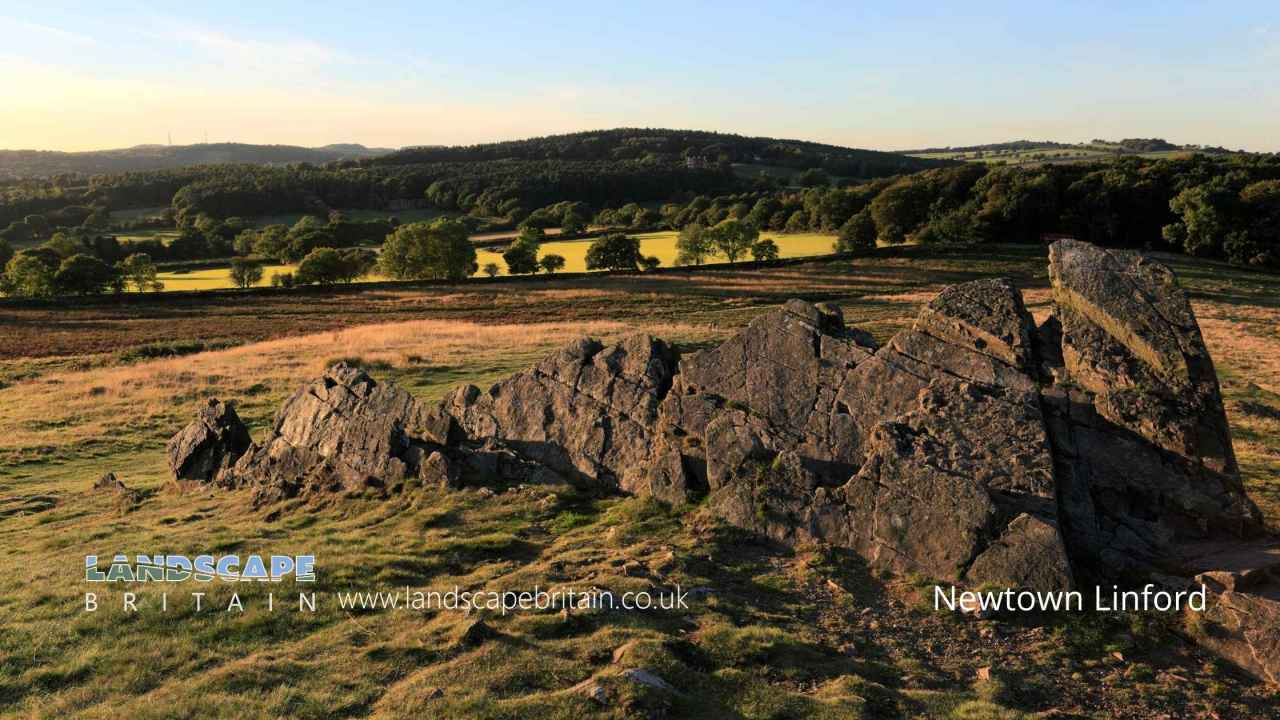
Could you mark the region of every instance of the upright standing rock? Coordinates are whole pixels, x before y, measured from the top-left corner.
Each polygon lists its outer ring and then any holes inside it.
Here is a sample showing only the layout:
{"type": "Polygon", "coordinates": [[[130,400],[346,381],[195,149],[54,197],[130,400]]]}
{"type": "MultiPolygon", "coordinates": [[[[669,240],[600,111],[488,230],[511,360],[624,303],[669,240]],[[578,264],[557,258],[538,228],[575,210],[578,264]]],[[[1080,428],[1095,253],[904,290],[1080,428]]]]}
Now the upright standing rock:
{"type": "Polygon", "coordinates": [[[1261,530],[1260,513],[1243,491],[1214,367],[1188,301],[1169,268],[1133,252],[1101,249],[1079,241],[1061,240],[1050,247],[1050,275],[1060,330],[1061,368],[1054,369],[1062,383],[1044,392],[1045,404],[1051,411],[1065,521],[1077,555],[1105,576],[1117,577],[1136,571],[1179,572],[1180,545],[1223,535],[1234,537],[1250,536],[1261,530]]]}
{"type": "Polygon", "coordinates": [[[236,413],[232,404],[210,398],[197,412],[196,419],[172,437],[166,445],[168,463],[175,480],[203,483],[215,482],[224,471],[235,463],[250,447],[251,439],[247,428],[236,413]]]}
{"type": "Polygon", "coordinates": [[[1075,240],[1061,240],[1051,245],[1049,271],[1058,318],[1062,326],[1062,354],[1069,379],[1093,393],[1098,414],[1119,426],[1131,430],[1162,449],[1174,452],[1235,482],[1233,490],[1239,490],[1237,468],[1213,362],[1205,346],[1190,304],[1168,268],[1132,251],[1106,250],[1075,240]]]}

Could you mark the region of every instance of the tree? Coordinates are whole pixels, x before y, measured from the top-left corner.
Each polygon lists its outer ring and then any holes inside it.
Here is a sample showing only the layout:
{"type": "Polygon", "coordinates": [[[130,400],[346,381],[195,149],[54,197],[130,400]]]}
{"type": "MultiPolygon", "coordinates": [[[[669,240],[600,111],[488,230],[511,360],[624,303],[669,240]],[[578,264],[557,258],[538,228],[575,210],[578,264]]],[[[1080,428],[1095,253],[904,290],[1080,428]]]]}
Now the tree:
{"type": "Polygon", "coordinates": [[[259,232],[253,229],[246,229],[237,234],[233,242],[233,248],[236,254],[244,256],[253,254],[255,246],[259,238],[259,232]]]}
{"type": "Polygon", "coordinates": [[[149,290],[157,291],[163,288],[163,284],[157,281],[157,268],[149,255],[145,253],[133,253],[117,264],[117,269],[121,277],[128,283],[132,283],[138,292],[143,292],[149,290]]]}
{"type": "Polygon", "coordinates": [[[337,249],[322,247],[311,250],[302,260],[299,264],[296,273],[296,281],[301,284],[316,284],[327,285],[342,281],[345,271],[343,260],[337,249]]]}
{"type": "Polygon", "coordinates": [[[280,224],[267,226],[257,231],[252,247],[252,254],[262,257],[271,258],[283,262],[288,262],[288,228],[280,224]]]}
{"type": "Polygon", "coordinates": [[[13,295],[31,297],[43,297],[52,295],[54,291],[54,278],[56,271],[38,251],[24,250],[16,253],[6,264],[5,274],[7,291],[13,295]]]}
{"type": "Polygon", "coordinates": [[[766,238],[758,241],[753,244],[750,249],[753,259],[757,261],[770,261],[778,259],[779,255],[779,249],[776,243],[771,239],[766,238]]]}
{"type": "Polygon", "coordinates": [[[748,252],[752,246],[759,239],[759,230],[753,226],[740,220],[734,219],[728,219],[711,228],[705,233],[708,237],[708,244],[714,251],[725,256],[729,262],[736,262],[738,258],[748,252]]]}
{"type": "Polygon", "coordinates": [[[286,273],[273,273],[271,280],[271,286],[277,288],[282,288],[289,289],[294,287],[296,283],[294,273],[284,272],[286,273]]]}
{"type": "Polygon", "coordinates": [[[801,172],[795,176],[795,183],[803,187],[820,187],[830,185],[830,178],[828,174],[820,168],[811,168],[801,172]]]}
{"type": "Polygon", "coordinates": [[[469,233],[465,224],[453,218],[442,218],[431,222],[420,222],[400,226],[384,242],[380,263],[383,273],[389,277],[399,279],[466,279],[477,271],[476,252],[468,237],[469,233]]]}
{"type": "Polygon", "coordinates": [[[346,248],[339,251],[342,264],[342,274],[339,279],[345,283],[351,283],[371,273],[377,267],[378,255],[374,250],[367,248],[346,248]]]}
{"type": "Polygon", "coordinates": [[[490,262],[483,265],[481,269],[484,274],[491,278],[498,276],[501,269],[496,263],[490,262]]]}
{"type": "Polygon", "coordinates": [[[709,243],[710,237],[702,224],[696,222],[684,227],[680,232],[676,242],[677,256],[675,261],[677,265],[701,265],[705,260],[706,256],[712,252],[709,243]]]}
{"type": "Polygon", "coordinates": [[[36,238],[30,225],[25,222],[17,221],[11,223],[0,232],[0,241],[4,241],[12,245],[18,245],[25,244],[36,238]]]}
{"type": "Polygon", "coordinates": [[[876,228],[869,211],[865,209],[851,217],[841,227],[835,245],[835,251],[840,253],[857,252],[874,248],[876,244],[876,228]]]}
{"type": "Polygon", "coordinates": [[[264,272],[261,263],[245,258],[238,257],[231,260],[230,276],[233,284],[242,289],[254,286],[262,279],[264,272]]]}
{"type": "Polygon", "coordinates": [[[588,270],[636,270],[641,261],[640,244],[639,240],[621,233],[608,233],[594,240],[586,252],[586,265],[588,270]]]}
{"type": "Polygon", "coordinates": [[[547,274],[552,274],[562,269],[565,264],[565,258],[557,254],[546,254],[539,261],[540,266],[547,274]]]}
{"type": "Polygon", "coordinates": [[[13,256],[14,255],[14,251],[10,244],[3,239],[0,239],[0,267],[4,267],[13,256]]]}
{"type": "Polygon", "coordinates": [[[81,252],[82,246],[75,236],[68,232],[57,232],[50,239],[43,243],[42,247],[47,248],[63,258],[68,258],[81,252]]]}
{"type": "Polygon", "coordinates": [[[1244,229],[1245,237],[1243,243],[1223,243],[1228,260],[1236,263],[1260,266],[1271,266],[1280,262],[1280,180],[1271,179],[1253,183],[1245,187],[1240,194],[1243,215],[1247,220],[1247,225],[1244,229]]]}
{"type": "Polygon", "coordinates": [[[282,260],[286,262],[298,262],[313,250],[319,248],[331,248],[336,244],[333,231],[328,226],[314,227],[308,227],[301,229],[291,229],[287,236],[287,244],[283,252],[282,260]]]}
{"type": "Polygon", "coordinates": [[[100,293],[113,286],[118,276],[115,269],[93,256],[82,254],[75,254],[63,260],[59,268],[53,277],[53,285],[58,291],[83,295],[100,293]]]}
{"type": "Polygon", "coordinates": [[[561,222],[561,233],[565,236],[575,236],[586,232],[588,228],[588,217],[576,209],[572,209],[566,212],[561,222]]]}
{"type": "Polygon", "coordinates": [[[91,214],[83,221],[82,225],[87,228],[98,230],[104,230],[108,228],[110,224],[110,212],[104,207],[99,206],[94,208],[91,214]]]}
{"type": "Polygon", "coordinates": [[[510,274],[532,274],[537,272],[539,268],[538,259],[538,251],[541,241],[546,236],[541,228],[533,226],[524,226],[517,238],[502,255],[510,274]]]}
{"type": "Polygon", "coordinates": [[[641,258],[640,263],[642,270],[647,271],[645,272],[656,270],[661,264],[660,258],[653,256],[646,256],[641,258]]]}
{"type": "Polygon", "coordinates": [[[870,213],[878,232],[878,240],[886,244],[898,244],[906,241],[909,234],[927,219],[934,197],[926,183],[913,177],[908,177],[894,184],[879,194],[870,204],[870,213]]]}
{"type": "Polygon", "coordinates": [[[512,244],[502,255],[510,275],[536,273],[539,267],[536,246],[532,246],[517,241],[512,244]]]}

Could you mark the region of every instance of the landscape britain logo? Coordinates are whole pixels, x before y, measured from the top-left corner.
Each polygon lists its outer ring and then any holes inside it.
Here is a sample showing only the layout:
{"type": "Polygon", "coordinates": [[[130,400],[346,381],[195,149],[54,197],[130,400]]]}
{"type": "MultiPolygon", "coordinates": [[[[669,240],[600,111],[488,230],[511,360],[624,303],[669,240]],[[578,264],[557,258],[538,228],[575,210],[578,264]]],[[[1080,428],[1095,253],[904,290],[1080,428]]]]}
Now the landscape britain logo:
{"type": "MultiPolygon", "coordinates": [[[[191,557],[184,555],[136,555],[131,561],[126,554],[115,554],[105,570],[100,568],[97,555],[85,556],[85,581],[93,583],[182,583],[186,582],[209,583],[216,579],[228,582],[281,582],[289,578],[301,583],[315,583],[315,555],[250,555],[243,557],[231,554],[218,556],[204,554],[191,557]]],[[[141,603],[138,592],[121,593],[121,609],[126,612],[137,612],[141,603]]],[[[299,610],[315,610],[315,593],[299,592],[298,596],[299,610]]],[[[85,592],[84,612],[93,612],[99,609],[98,592],[85,592]]],[[[148,598],[161,612],[169,610],[169,592],[160,592],[158,596],[148,598]]],[[[238,593],[232,593],[226,611],[243,611],[243,602],[238,593]]],[[[204,610],[205,592],[190,592],[196,611],[204,610]]],[[[274,610],[275,594],[269,592],[266,597],[267,609],[274,610]]]]}

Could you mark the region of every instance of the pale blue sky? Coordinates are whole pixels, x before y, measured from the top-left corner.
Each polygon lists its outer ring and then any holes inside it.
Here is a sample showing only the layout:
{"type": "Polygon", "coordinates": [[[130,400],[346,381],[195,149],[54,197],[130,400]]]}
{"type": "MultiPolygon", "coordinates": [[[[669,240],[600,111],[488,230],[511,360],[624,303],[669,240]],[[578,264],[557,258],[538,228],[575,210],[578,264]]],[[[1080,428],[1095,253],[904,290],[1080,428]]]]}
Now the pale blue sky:
{"type": "Polygon", "coordinates": [[[466,143],[614,126],[682,127],[799,138],[883,149],[980,143],[1025,138],[1077,141],[1099,137],[1162,136],[1172,141],[1280,151],[1280,2],[1055,3],[964,3],[962,9],[903,2],[843,3],[370,3],[368,7],[322,2],[260,3],[197,9],[170,2],[101,9],[77,3],[0,1],[0,148],[87,149],[157,142],[234,141],[315,145],[347,141],[386,146],[466,143]]]}

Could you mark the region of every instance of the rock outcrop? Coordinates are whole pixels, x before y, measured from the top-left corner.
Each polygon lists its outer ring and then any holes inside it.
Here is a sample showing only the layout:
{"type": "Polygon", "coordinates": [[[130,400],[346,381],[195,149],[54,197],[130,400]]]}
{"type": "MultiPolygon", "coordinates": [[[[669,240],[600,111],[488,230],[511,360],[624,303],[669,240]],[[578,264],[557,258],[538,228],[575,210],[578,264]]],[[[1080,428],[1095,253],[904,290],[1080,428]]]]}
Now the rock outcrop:
{"type": "Polygon", "coordinates": [[[795,300],[757,319],[717,347],[681,357],[662,340],[638,334],[609,345],[584,338],[486,390],[468,384],[430,406],[353,368],[338,365],[286,401],[267,440],[251,447],[233,410],[215,401],[169,444],[175,476],[255,489],[259,503],[316,492],[394,492],[418,484],[458,487],[474,483],[571,482],[680,503],[705,497],[708,513],[786,543],[818,541],[856,551],[871,567],[959,583],[1057,590],[1095,583],[1212,581],[1214,641],[1206,643],[1262,676],[1275,678],[1280,662],[1278,636],[1257,623],[1279,616],[1280,549],[1263,531],[1260,513],[1243,491],[1216,376],[1189,303],[1169,270],[1137,254],[1060,240],[1049,252],[1054,314],[1037,328],[1010,281],[989,279],[947,287],[883,347],[845,321],[839,309],[795,300]]]}
{"type": "Polygon", "coordinates": [[[251,438],[247,428],[236,413],[233,404],[210,399],[196,412],[196,418],[167,442],[166,451],[169,467],[176,481],[202,484],[213,483],[248,450],[251,444],[251,438]]]}
{"type": "Polygon", "coordinates": [[[521,456],[493,437],[465,443],[454,418],[440,406],[423,403],[393,383],[378,383],[361,369],[340,363],[287,399],[275,416],[271,434],[263,443],[252,445],[236,462],[219,473],[215,482],[230,487],[253,487],[257,504],[301,496],[329,493],[360,494],[369,492],[383,494],[422,484],[459,488],[469,478],[515,482],[553,482],[561,479],[546,468],[521,456]]]}

